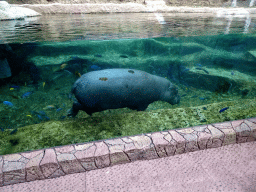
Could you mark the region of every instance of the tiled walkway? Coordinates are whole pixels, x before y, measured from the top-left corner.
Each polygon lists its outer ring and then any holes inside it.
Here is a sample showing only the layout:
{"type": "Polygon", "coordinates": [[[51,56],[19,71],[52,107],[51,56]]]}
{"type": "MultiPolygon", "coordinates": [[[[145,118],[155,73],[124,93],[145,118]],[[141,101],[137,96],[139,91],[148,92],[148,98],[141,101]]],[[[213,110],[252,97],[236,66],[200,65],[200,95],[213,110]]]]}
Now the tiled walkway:
{"type": "Polygon", "coordinates": [[[78,191],[101,191],[167,191],[172,188],[172,191],[187,191],[191,189],[201,191],[207,186],[207,191],[249,191],[256,192],[256,118],[233,121],[173,130],[112,139],[81,144],[77,144],[15,154],[0,156],[0,186],[0,190],[6,190],[21,191],[22,187],[26,192],[31,188],[32,191],[72,191],[77,188],[78,191]]]}
{"type": "Polygon", "coordinates": [[[0,188],[0,192],[25,192],[29,191],[34,192],[73,192],[77,191],[81,192],[85,191],[88,192],[101,191],[122,192],[122,191],[133,192],[150,191],[154,192],[158,191],[165,192],[193,192],[200,191],[214,192],[218,191],[227,192],[256,192],[256,141],[239,144],[234,144],[222,147],[197,151],[168,157],[151,160],[138,161],[90,171],[85,173],[79,173],[63,176],[56,178],[10,185],[0,188]]]}

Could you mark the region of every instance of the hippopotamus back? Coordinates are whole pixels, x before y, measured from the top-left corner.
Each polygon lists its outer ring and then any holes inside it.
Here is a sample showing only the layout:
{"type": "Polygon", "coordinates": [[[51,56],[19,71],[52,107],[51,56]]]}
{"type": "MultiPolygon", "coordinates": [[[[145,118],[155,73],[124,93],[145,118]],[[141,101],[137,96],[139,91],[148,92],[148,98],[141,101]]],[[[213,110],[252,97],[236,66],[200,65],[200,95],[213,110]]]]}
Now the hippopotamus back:
{"type": "Polygon", "coordinates": [[[177,88],[168,80],[164,78],[149,74],[143,71],[131,69],[106,69],[102,70],[90,72],[83,75],[74,83],[72,90],[78,102],[74,102],[73,106],[69,114],[74,117],[80,109],[91,115],[92,113],[102,111],[108,109],[114,109],[127,107],[131,109],[141,110],[145,110],[150,103],[160,100],[175,104],[179,103],[180,97],[179,97],[177,88]]]}

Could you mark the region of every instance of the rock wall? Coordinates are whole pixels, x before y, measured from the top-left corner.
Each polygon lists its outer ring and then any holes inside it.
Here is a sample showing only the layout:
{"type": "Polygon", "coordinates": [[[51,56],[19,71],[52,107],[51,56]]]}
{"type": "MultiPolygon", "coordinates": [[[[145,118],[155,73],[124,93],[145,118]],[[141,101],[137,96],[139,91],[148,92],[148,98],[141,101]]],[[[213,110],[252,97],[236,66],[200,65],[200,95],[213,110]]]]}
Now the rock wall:
{"type": "MultiPolygon", "coordinates": [[[[167,5],[172,6],[194,6],[199,7],[197,6],[212,7],[231,7],[232,1],[234,0],[163,0],[165,1],[167,5]]],[[[237,0],[236,5],[236,7],[249,7],[250,4],[252,0],[237,0]]],[[[255,1],[254,3],[254,8],[255,6],[255,1]]]]}
{"type": "MultiPolygon", "coordinates": [[[[126,3],[133,3],[146,4],[144,3],[149,1],[147,0],[6,0],[8,3],[13,4],[50,4],[54,3],[69,4],[77,4],[92,3],[90,4],[97,3],[115,3],[119,4],[126,3]]],[[[164,0],[165,4],[169,6],[181,6],[200,7],[230,7],[232,3],[232,0],[164,0]]],[[[249,5],[252,0],[237,0],[236,6],[239,7],[249,7],[249,5]]],[[[160,1],[158,0],[149,0],[152,1],[160,1]]],[[[254,1],[254,8],[256,3],[254,1]]]]}
{"type": "Polygon", "coordinates": [[[172,6],[198,6],[213,7],[217,7],[228,6],[230,4],[231,6],[231,0],[165,0],[167,5],[172,6]]]}
{"type": "Polygon", "coordinates": [[[15,6],[9,4],[5,1],[0,1],[0,21],[2,20],[19,19],[23,19],[25,17],[37,16],[40,15],[40,14],[33,10],[29,9],[25,7],[21,7],[15,6]]]}
{"type": "Polygon", "coordinates": [[[144,0],[7,0],[9,3],[14,4],[50,4],[54,3],[69,4],[75,4],[92,3],[125,3],[129,2],[136,3],[143,3],[146,1],[144,0]]]}

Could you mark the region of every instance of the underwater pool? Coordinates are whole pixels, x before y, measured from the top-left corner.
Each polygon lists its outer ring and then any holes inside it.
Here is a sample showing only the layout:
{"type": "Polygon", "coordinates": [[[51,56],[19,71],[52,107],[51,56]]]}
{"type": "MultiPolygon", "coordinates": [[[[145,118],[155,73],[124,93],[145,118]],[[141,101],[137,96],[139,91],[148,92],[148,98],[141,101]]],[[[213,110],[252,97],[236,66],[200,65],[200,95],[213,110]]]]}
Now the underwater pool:
{"type": "Polygon", "coordinates": [[[12,71],[12,77],[0,79],[0,155],[75,143],[82,143],[91,141],[138,134],[234,120],[248,118],[256,116],[256,30],[256,17],[217,17],[205,14],[184,14],[129,13],[125,14],[56,15],[47,15],[35,18],[28,18],[24,20],[0,21],[1,47],[5,49],[3,42],[7,43],[13,50],[0,57],[7,58],[12,71]],[[150,104],[145,111],[137,111],[126,108],[106,110],[94,113],[90,116],[81,110],[75,118],[67,117],[67,113],[76,99],[70,92],[73,84],[84,73],[113,68],[121,68],[141,70],[170,80],[177,88],[181,98],[178,104],[172,105],[163,101],[157,101],[150,104]]]}

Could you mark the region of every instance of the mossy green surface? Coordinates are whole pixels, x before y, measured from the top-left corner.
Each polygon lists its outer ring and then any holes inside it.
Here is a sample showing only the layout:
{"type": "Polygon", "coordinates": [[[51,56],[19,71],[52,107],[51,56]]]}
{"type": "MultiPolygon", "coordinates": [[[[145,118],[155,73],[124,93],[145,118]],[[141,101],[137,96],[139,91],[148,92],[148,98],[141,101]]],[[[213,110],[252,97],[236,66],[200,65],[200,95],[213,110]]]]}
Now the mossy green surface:
{"type": "Polygon", "coordinates": [[[233,35],[168,38],[164,37],[151,39],[127,39],[100,41],[45,42],[34,45],[32,53],[30,46],[21,46],[15,51],[21,55],[27,55],[28,60],[35,63],[40,69],[42,78],[36,88],[28,84],[24,76],[17,76],[17,80],[12,83],[19,85],[19,89],[11,90],[8,84],[0,88],[0,103],[4,101],[12,102],[14,107],[0,104],[0,154],[7,154],[76,143],[82,143],[92,141],[172,129],[189,127],[199,125],[247,118],[256,116],[255,107],[256,84],[255,75],[256,68],[255,63],[255,58],[246,56],[255,50],[256,40],[255,35],[246,35],[233,35]],[[150,104],[144,112],[133,111],[127,108],[123,109],[108,110],[98,113],[94,113],[91,117],[80,111],[76,119],[67,119],[66,114],[67,110],[71,108],[74,98],[69,95],[72,86],[78,77],[76,72],[83,74],[94,70],[93,65],[102,69],[115,68],[130,68],[139,69],[168,79],[177,86],[181,97],[180,103],[175,105],[160,101],[150,104]],[[27,98],[21,98],[25,92],[34,92],[27,98]],[[220,109],[230,107],[226,111],[219,113],[220,109]],[[66,67],[61,68],[65,63],[66,67]]]}
{"type": "Polygon", "coordinates": [[[167,109],[162,109],[140,112],[123,109],[117,109],[126,111],[122,114],[114,113],[112,114],[103,112],[94,114],[91,118],[84,113],[84,118],[77,118],[64,121],[51,121],[43,123],[31,125],[19,128],[17,132],[11,135],[9,130],[0,133],[0,153],[1,155],[21,152],[70,144],[77,143],[81,143],[98,140],[107,139],[118,137],[135,135],[152,132],[188,127],[205,124],[242,119],[256,116],[256,99],[244,99],[240,100],[216,103],[194,107],[167,109]],[[230,108],[219,114],[219,110],[227,106],[230,108]]]}

